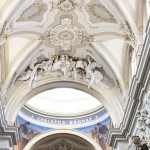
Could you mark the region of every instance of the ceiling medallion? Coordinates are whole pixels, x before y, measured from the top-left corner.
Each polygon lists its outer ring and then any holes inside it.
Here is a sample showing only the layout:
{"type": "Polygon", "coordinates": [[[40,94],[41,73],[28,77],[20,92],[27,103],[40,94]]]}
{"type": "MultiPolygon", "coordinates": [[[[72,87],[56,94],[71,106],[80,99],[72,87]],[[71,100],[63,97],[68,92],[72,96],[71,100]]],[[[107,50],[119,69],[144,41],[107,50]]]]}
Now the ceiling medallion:
{"type": "Polygon", "coordinates": [[[76,26],[73,25],[71,19],[67,18],[65,18],[61,20],[61,24],[56,26],[50,30],[49,36],[49,40],[50,44],[57,45],[55,46],[60,46],[62,50],[70,50],[71,46],[73,46],[81,44],[81,43],[83,39],[83,34],[81,30],[76,26]]]}

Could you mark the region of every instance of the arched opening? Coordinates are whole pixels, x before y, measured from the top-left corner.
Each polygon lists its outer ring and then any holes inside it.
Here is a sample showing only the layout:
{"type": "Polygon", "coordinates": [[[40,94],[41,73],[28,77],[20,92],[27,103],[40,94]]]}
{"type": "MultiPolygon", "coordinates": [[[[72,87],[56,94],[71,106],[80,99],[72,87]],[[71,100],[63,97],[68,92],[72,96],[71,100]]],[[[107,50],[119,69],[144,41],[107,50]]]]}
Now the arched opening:
{"type": "Polygon", "coordinates": [[[18,99],[15,99],[14,104],[12,105],[16,111],[13,115],[14,119],[16,119],[16,115],[18,115],[18,122],[19,132],[20,138],[22,133],[22,127],[25,127],[27,129],[27,133],[25,133],[29,141],[35,138],[40,134],[46,131],[50,132],[57,129],[63,129],[74,130],[78,132],[82,132],[82,134],[94,139],[101,147],[107,146],[106,139],[109,128],[111,123],[111,118],[113,125],[120,114],[116,112],[118,108],[114,105],[113,101],[107,101],[106,96],[111,96],[104,93],[102,94],[95,88],[88,89],[86,85],[68,82],[54,82],[52,83],[43,85],[29,91],[26,89],[27,91],[20,89],[26,93],[24,97],[16,103],[18,99]],[[98,135],[98,132],[102,132],[101,134],[105,136],[104,139],[104,143],[98,135]],[[30,122],[30,126],[26,127],[27,122],[30,122]],[[66,97],[67,93],[65,92],[69,92],[68,97],[66,97]],[[57,106],[58,102],[59,104],[58,109],[57,106]],[[53,105],[50,108],[49,105],[53,105]],[[109,111],[112,111],[111,115],[109,111]],[[108,105],[109,102],[112,103],[108,105]],[[16,108],[21,108],[17,110],[16,108]],[[118,115],[116,118],[116,113],[118,115]],[[56,97],[56,93],[58,94],[56,97]],[[64,106],[67,105],[67,107],[64,106]]]}
{"type": "Polygon", "coordinates": [[[97,150],[101,150],[101,148],[98,144],[88,137],[83,134],[82,133],[71,130],[53,130],[55,131],[46,132],[39,135],[29,142],[24,149],[25,150],[37,150],[49,148],[49,149],[53,149],[55,148],[64,150],[62,149],[64,148],[74,148],[78,150],[97,150]]]}
{"type": "Polygon", "coordinates": [[[9,101],[5,110],[6,112],[6,117],[8,121],[9,124],[14,124],[14,122],[19,111],[29,99],[30,99],[34,96],[40,93],[50,89],[61,87],[74,88],[85,92],[88,93],[94,97],[102,103],[109,113],[112,120],[114,126],[118,127],[121,121],[122,121],[123,111],[123,110],[120,104],[117,99],[110,91],[111,90],[105,90],[105,91],[99,88],[94,87],[89,89],[86,85],[79,83],[65,81],[61,82],[57,81],[49,83],[37,87],[33,89],[27,88],[28,87],[24,85],[23,87],[19,88],[21,95],[18,95],[18,93],[12,97],[9,101]]]}
{"type": "Polygon", "coordinates": [[[82,91],[71,88],[55,88],[41,93],[35,96],[28,101],[25,106],[27,107],[25,108],[29,108],[39,113],[47,114],[51,114],[57,116],[76,116],[89,113],[102,107],[102,104],[95,98],[89,94],[82,91]]]}

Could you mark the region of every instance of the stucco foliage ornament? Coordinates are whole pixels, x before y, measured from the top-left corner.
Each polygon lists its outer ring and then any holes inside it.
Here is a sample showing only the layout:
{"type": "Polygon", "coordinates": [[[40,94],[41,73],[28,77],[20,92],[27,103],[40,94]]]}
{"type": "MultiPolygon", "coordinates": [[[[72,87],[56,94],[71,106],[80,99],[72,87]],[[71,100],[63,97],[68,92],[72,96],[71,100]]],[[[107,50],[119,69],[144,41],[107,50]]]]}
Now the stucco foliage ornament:
{"type": "Polygon", "coordinates": [[[84,0],[80,0],[80,3],[75,3],[75,0],[59,0],[61,1],[57,4],[55,4],[57,5],[53,7],[56,8],[57,8],[62,11],[68,12],[74,10],[76,8],[80,9],[81,11],[81,9],[84,5],[84,0]]]}
{"type": "Polygon", "coordinates": [[[46,4],[41,1],[43,0],[38,0],[32,4],[24,10],[17,20],[17,22],[33,21],[40,22],[43,20],[43,16],[45,12],[46,12],[48,8],[46,4]]]}
{"type": "Polygon", "coordinates": [[[150,90],[146,96],[146,98],[144,102],[143,108],[139,111],[138,111],[137,115],[138,121],[139,137],[140,137],[141,141],[145,141],[148,147],[150,148],[150,90]]]}
{"type": "Polygon", "coordinates": [[[56,26],[50,30],[49,36],[49,40],[50,44],[56,45],[61,47],[62,50],[68,50],[72,47],[70,46],[78,45],[82,42],[83,38],[83,34],[82,32],[77,26],[73,25],[71,19],[67,18],[65,18],[61,20],[61,24],[56,26]]]}
{"type": "Polygon", "coordinates": [[[10,20],[6,20],[4,23],[2,28],[0,32],[0,45],[4,43],[3,42],[7,40],[7,36],[13,32],[13,24],[10,20]]]}
{"type": "Polygon", "coordinates": [[[47,76],[54,77],[58,77],[62,79],[66,79],[70,78],[76,81],[80,81],[85,82],[88,84],[88,88],[89,88],[93,85],[97,84],[102,83],[109,88],[112,88],[115,84],[114,85],[114,80],[109,77],[106,73],[101,64],[99,64],[89,57],[87,58],[82,59],[80,58],[76,58],[72,57],[67,54],[60,54],[58,55],[53,55],[48,58],[45,57],[45,60],[38,62],[38,60],[36,56],[33,57],[30,63],[26,69],[17,77],[17,81],[27,81],[28,84],[30,88],[32,88],[36,87],[36,84],[39,79],[43,77],[49,77],[47,76]]]}
{"type": "Polygon", "coordinates": [[[101,22],[114,23],[115,23],[116,25],[117,21],[111,12],[98,0],[93,1],[91,0],[91,2],[85,6],[85,9],[87,13],[88,13],[90,18],[89,18],[92,23],[97,23],[101,22]]]}
{"type": "Polygon", "coordinates": [[[63,11],[67,11],[66,12],[70,11],[74,9],[75,5],[72,1],[68,0],[62,0],[58,3],[57,7],[59,7],[57,8],[63,11]]]}
{"type": "Polygon", "coordinates": [[[125,22],[125,23],[121,25],[121,29],[122,27],[124,29],[125,39],[125,40],[130,41],[133,45],[134,46],[138,45],[137,44],[137,41],[135,35],[132,30],[128,22],[125,22]]]}

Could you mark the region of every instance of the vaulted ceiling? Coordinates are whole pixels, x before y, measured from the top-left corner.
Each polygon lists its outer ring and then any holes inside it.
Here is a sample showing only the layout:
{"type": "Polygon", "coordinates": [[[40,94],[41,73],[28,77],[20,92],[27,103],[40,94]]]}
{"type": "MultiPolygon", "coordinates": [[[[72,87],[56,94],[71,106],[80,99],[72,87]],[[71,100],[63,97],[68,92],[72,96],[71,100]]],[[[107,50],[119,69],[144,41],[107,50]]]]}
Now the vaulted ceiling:
{"type": "MultiPolygon", "coordinates": [[[[0,42],[3,46],[3,51],[1,55],[3,57],[2,64],[3,62],[2,71],[3,71],[1,84],[3,85],[2,92],[5,97],[6,114],[9,115],[13,109],[21,103],[20,107],[28,100],[20,102],[27,94],[33,91],[23,82],[15,85],[16,81],[23,71],[27,71],[27,68],[35,56],[39,59],[45,58],[56,55],[60,56],[61,53],[67,53],[68,56],[74,60],[79,61],[81,58],[86,60],[89,55],[92,61],[102,65],[105,72],[106,76],[113,80],[114,86],[112,87],[100,85],[92,86],[92,88],[102,95],[101,100],[100,100],[111,113],[111,109],[116,113],[120,112],[120,122],[123,115],[123,110],[125,107],[130,81],[130,53],[139,46],[143,42],[141,34],[143,29],[143,23],[141,14],[142,10],[140,1],[134,0],[75,0],[31,0],[33,1],[25,0],[2,0],[0,7],[0,18],[1,38],[0,42]],[[22,96],[18,97],[18,92],[23,92],[22,96]],[[18,104],[15,104],[17,100],[18,98],[18,104]]],[[[63,81],[76,82],[72,79],[48,78],[42,78],[37,86],[39,87],[51,82],[63,81]]],[[[41,91],[37,90],[36,95],[41,91]]],[[[41,59],[38,63],[42,63],[41,59]]],[[[114,123],[117,124],[117,119],[114,123]]],[[[86,84],[83,81],[82,84],[86,84]]]]}

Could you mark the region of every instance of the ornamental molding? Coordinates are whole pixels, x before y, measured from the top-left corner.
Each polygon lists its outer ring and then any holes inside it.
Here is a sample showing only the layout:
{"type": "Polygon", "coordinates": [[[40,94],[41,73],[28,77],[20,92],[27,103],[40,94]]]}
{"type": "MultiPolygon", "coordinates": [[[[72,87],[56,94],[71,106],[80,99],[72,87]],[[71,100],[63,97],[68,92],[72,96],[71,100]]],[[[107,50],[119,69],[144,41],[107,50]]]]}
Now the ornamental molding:
{"type": "Polygon", "coordinates": [[[81,43],[83,39],[83,34],[81,30],[76,26],[72,24],[72,20],[68,18],[63,18],[65,19],[61,19],[61,23],[58,25],[52,28],[49,33],[49,36],[48,36],[50,44],[58,46],[60,46],[62,50],[68,50],[73,46],[81,44],[81,43]]]}
{"type": "Polygon", "coordinates": [[[88,88],[89,88],[94,85],[104,86],[106,88],[112,88],[116,85],[116,81],[109,77],[105,71],[102,65],[97,63],[94,59],[90,57],[82,58],[73,57],[68,55],[68,54],[61,53],[58,55],[52,55],[48,57],[50,58],[45,57],[42,61],[39,61],[40,57],[35,56],[31,59],[30,63],[26,69],[18,76],[17,77],[14,83],[17,85],[19,81],[20,82],[26,82],[30,88],[35,88],[37,85],[37,81],[38,81],[42,78],[47,77],[54,78],[58,78],[64,80],[71,79],[75,81],[85,82],[88,86],[88,88]]]}
{"type": "Polygon", "coordinates": [[[42,0],[38,0],[33,3],[23,11],[16,21],[17,22],[33,21],[37,22],[41,22],[43,20],[43,16],[46,11],[47,11],[48,7],[46,3],[45,4],[42,0]]]}
{"type": "Polygon", "coordinates": [[[90,22],[95,23],[97,23],[104,22],[117,24],[117,21],[111,12],[99,1],[98,0],[94,1],[91,0],[91,2],[89,4],[85,5],[85,9],[86,13],[90,16],[89,17],[90,22]]]}
{"type": "Polygon", "coordinates": [[[120,141],[128,141],[128,140],[132,134],[133,128],[135,128],[136,122],[137,121],[136,112],[139,110],[143,103],[143,99],[146,91],[148,91],[150,84],[149,86],[150,76],[150,40],[149,36],[150,32],[150,24],[148,24],[146,32],[146,36],[141,56],[137,70],[135,76],[133,77],[129,93],[129,97],[128,102],[124,115],[124,117],[120,126],[118,129],[110,129],[107,141],[110,146],[114,148],[118,145],[120,141]]]}
{"type": "Polygon", "coordinates": [[[11,147],[13,147],[13,145],[16,145],[18,141],[18,129],[16,127],[8,126],[5,116],[4,112],[4,108],[2,103],[3,99],[1,95],[0,97],[0,139],[5,139],[9,141],[11,147]]]}

